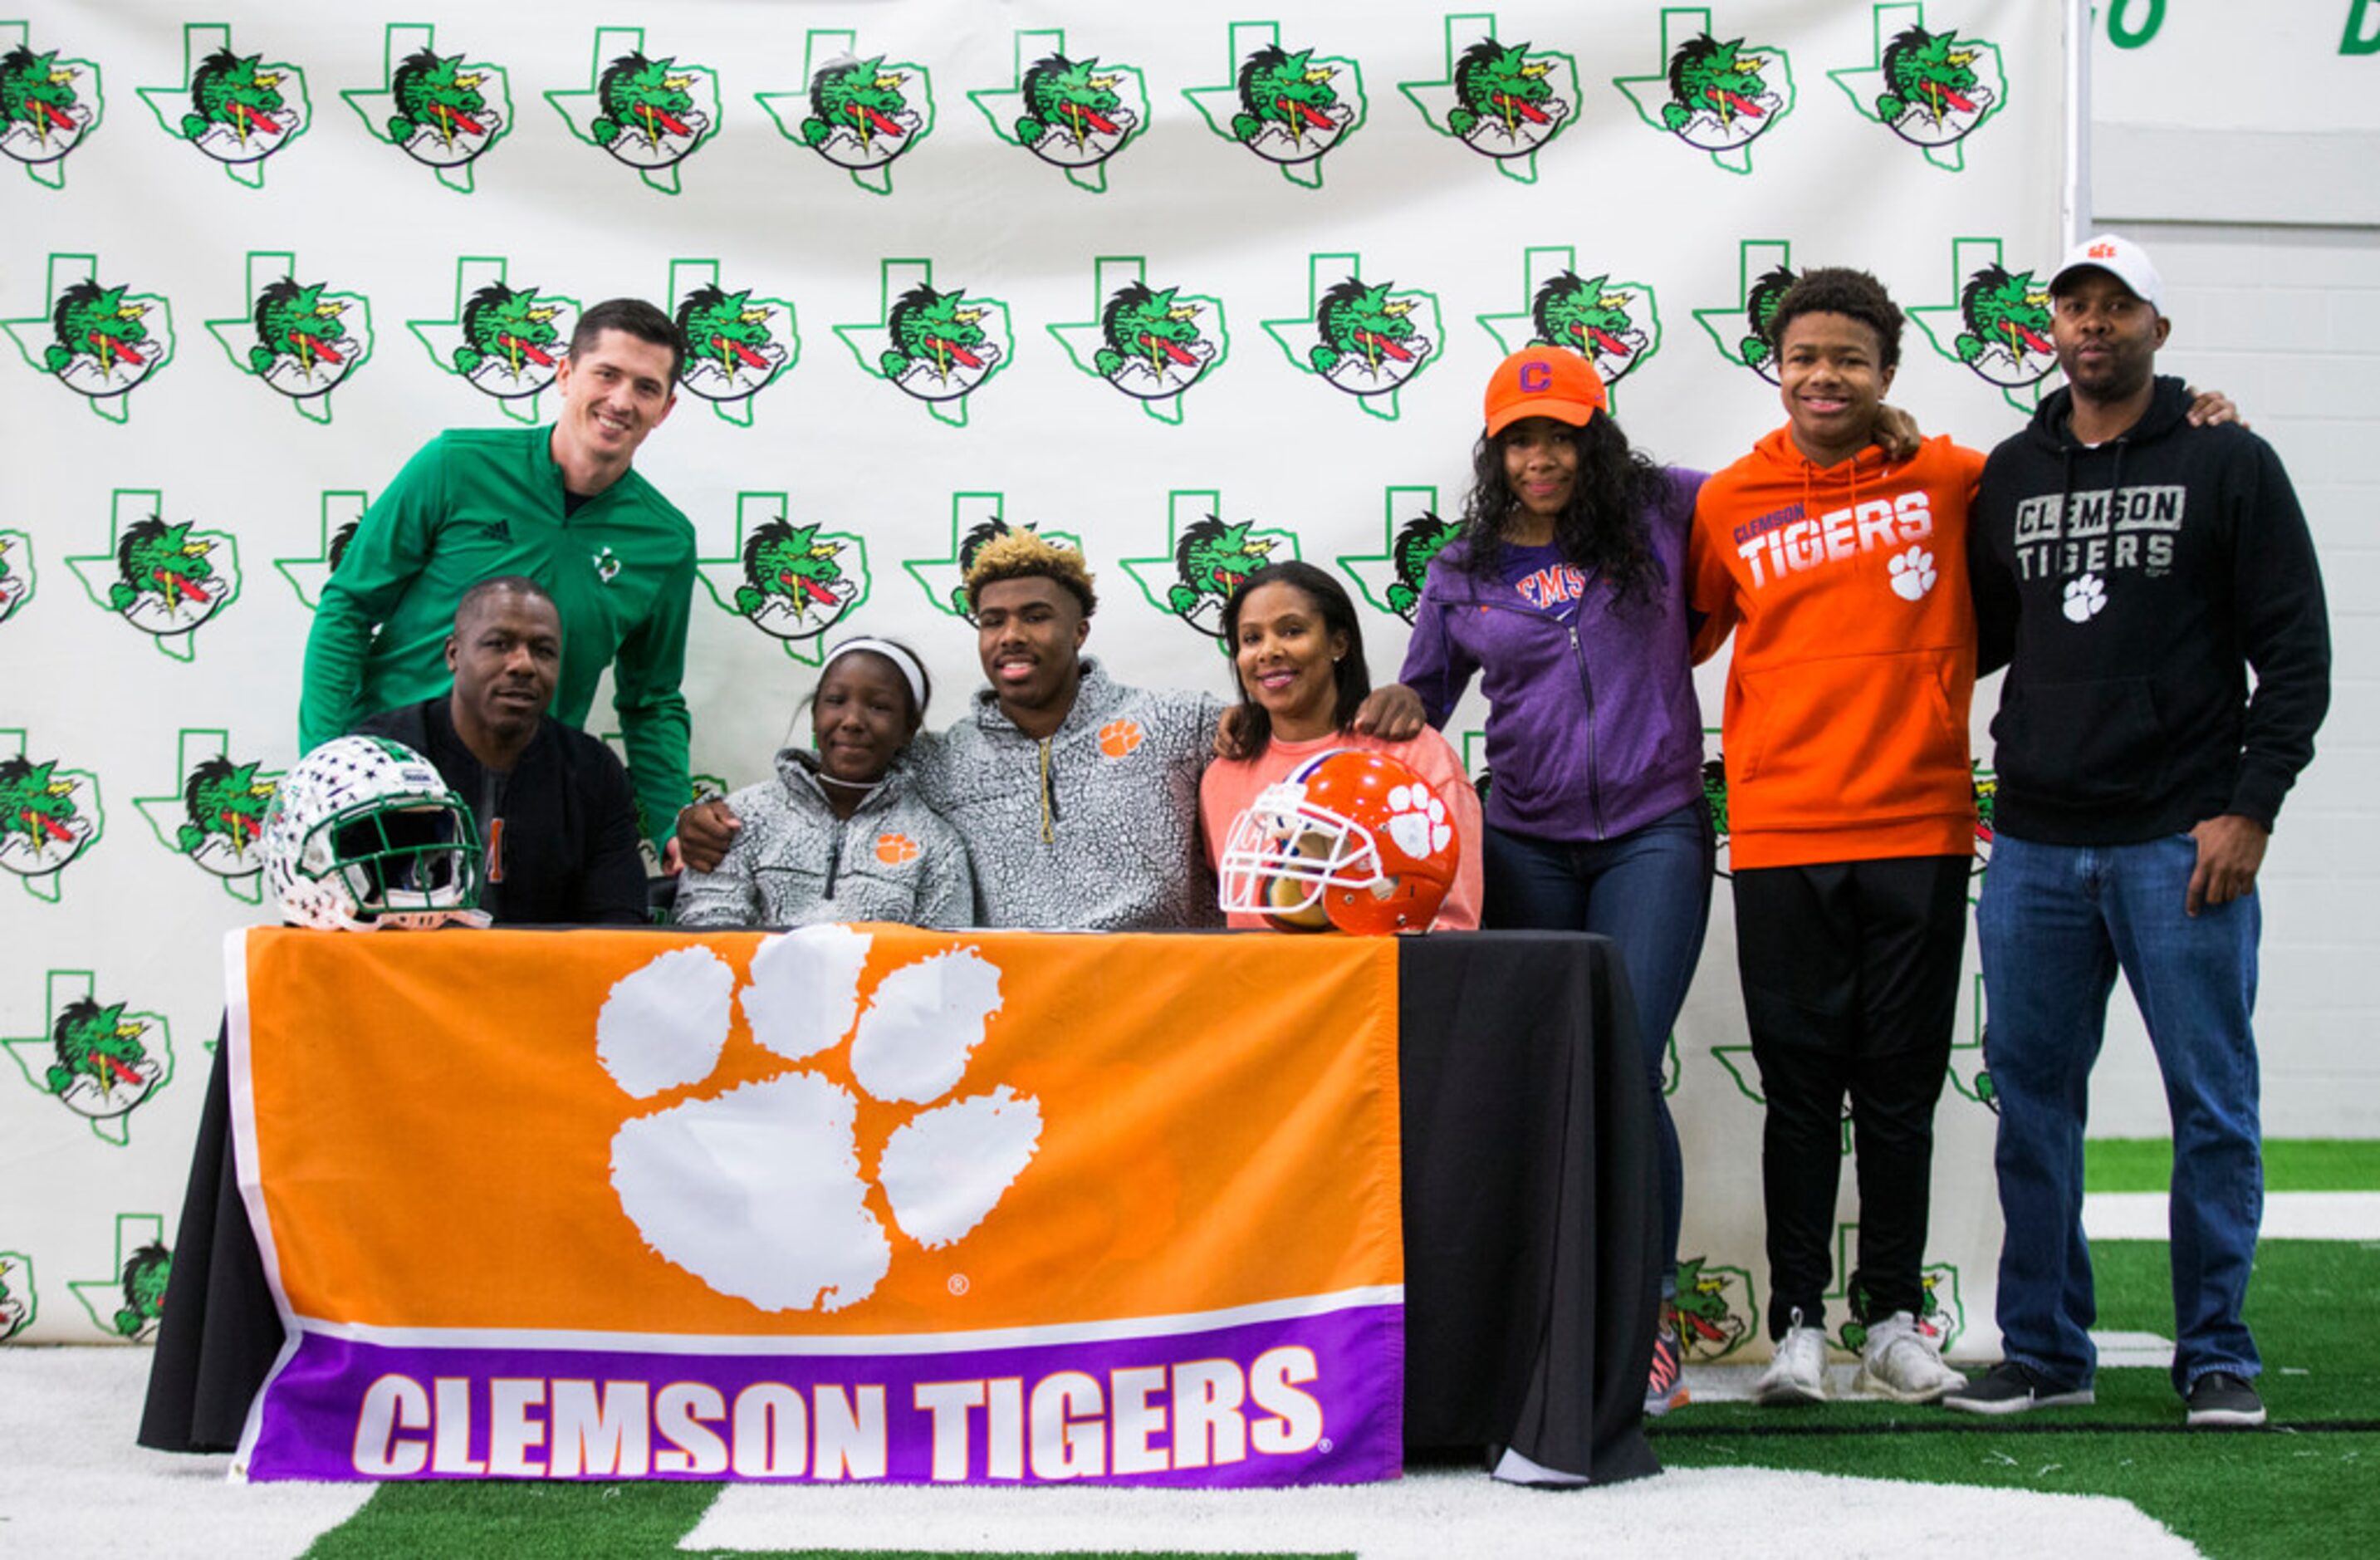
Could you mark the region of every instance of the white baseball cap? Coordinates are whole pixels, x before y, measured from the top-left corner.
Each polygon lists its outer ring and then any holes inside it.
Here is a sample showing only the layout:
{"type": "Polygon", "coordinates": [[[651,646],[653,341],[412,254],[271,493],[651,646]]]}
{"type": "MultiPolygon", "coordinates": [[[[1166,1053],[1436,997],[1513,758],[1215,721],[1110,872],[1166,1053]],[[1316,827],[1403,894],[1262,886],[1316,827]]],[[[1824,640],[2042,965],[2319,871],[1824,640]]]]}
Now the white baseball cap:
{"type": "Polygon", "coordinates": [[[2149,304],[2159,317],[2165,316],[2161,279],[2153,262],[2139,245],[2120,236],[2107,234],[2082,239],[2067,253],[2049,283],[2049,293],[2055,298],[2072,274],[2086,268],[2103,270],[2123,283],[2134,295],[2149,304]]]}

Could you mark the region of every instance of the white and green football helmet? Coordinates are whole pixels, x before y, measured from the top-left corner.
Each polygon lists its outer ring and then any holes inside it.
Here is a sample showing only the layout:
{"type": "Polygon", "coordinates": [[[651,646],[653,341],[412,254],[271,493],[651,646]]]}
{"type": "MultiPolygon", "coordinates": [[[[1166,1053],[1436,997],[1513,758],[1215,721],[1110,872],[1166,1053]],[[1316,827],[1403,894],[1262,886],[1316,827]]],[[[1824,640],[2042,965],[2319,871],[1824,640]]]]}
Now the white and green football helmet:
{"type": "Polygon", "coordinates": [[[471,811],[428,761],[405,745],[382,737],[348,735],[316,747],[282,777],[263,831],[264,878],[271,902],[291,924],[331,930],[371,931],[380,917],[474,909],[480,883],[480,849],[471,811]]]}

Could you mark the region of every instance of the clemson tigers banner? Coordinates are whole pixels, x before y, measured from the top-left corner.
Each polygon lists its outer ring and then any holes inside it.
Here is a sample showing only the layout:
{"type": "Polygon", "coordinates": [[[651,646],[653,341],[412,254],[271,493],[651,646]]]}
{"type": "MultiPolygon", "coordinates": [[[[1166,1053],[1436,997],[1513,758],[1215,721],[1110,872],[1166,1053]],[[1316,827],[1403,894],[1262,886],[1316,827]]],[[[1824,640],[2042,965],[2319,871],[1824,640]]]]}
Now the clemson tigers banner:
{"type": "Polygon", "coordinates": [[[290,1340],[250,1414],[234,1471],[249,1479],[663,1478],[1227,1486],[1370,1481],[1400,1470],[1403,1381],[1396,953],[1392,940],[936,932],[866,924],[767,933],[454,932],[346,936],[272,928],[227,938],[232,1104],[241,1188],[290,1340]]]}

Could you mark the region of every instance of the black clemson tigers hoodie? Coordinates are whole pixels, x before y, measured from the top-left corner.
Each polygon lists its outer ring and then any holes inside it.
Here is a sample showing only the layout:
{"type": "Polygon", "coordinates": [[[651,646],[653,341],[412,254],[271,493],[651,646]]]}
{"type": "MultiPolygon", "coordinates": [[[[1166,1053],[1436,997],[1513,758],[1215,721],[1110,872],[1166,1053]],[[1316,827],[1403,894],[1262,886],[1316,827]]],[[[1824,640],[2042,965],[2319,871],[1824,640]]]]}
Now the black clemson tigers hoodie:
{"type": "Polygon", "coordinates": [[[2265,442],[2237,425],[2192,428],[2181,380],[2157,377],[2149,408],[2130,431],[2095,447],[2076,444],[2070,430],[2070,390],[2046,396],[2027,429],[2001,443],[1985,463],[1968,542],[1979,637],[1979,671],[2010,666],[1993,731],[1998,784],[1995,826],[2022,840],[2066,845],[2140,843],[2228,812],[2271,826],[2285,795],[2313,752],[2313,736],[2327,709],[2330,653],[2324,592],[2311,537],[2285,469],[2265,442]]]}

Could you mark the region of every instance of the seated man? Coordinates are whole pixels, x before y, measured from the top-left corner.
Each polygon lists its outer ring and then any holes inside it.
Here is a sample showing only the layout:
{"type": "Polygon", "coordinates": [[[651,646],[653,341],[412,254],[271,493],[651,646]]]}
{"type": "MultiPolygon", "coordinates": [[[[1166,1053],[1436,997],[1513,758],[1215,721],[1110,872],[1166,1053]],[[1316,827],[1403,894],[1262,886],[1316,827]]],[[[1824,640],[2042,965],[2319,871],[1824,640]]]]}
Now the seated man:
{"type": "Polygon", "coordinates": [[[601,741],[547,715],[562,655],[562,627],[556,604],[535,581],[516,574],[483,580],[464,592],[443,651],[455,682],[450,693],[375,714],[357,725],[358,734],[388,737],[424,755],[473,811],[484,861],[481,907],[496,923],[638,923],[647,920],[645,868],[638,848],[632,792],[625,766],[601,741]]]}
{"type": "MultiPolygon", "coordinates": [[[[1020,528],[983,547],[965,582],[986,679],[969,713],[940,736],[920,734],[908,752],[921,797],[966,840],[977,886],[977,923],[984,927],[1136,931],[1221,925],[1214,883],[1200,852],[1197,795],[1223,705],[1213,694],[1133,689],[1111,682],[1099,663],[1080,654],[1098,600],[1082,556],[1020,528]]],[[[716,863],[737,824],[729,810],[713,803],[682,814],[680,842],[687,864],[701,869],[716,863]]],[[[1402,689],[1373,694],[1354,726],[1395,741],[1420,729],[1419,700],[1402,689]]]]}

